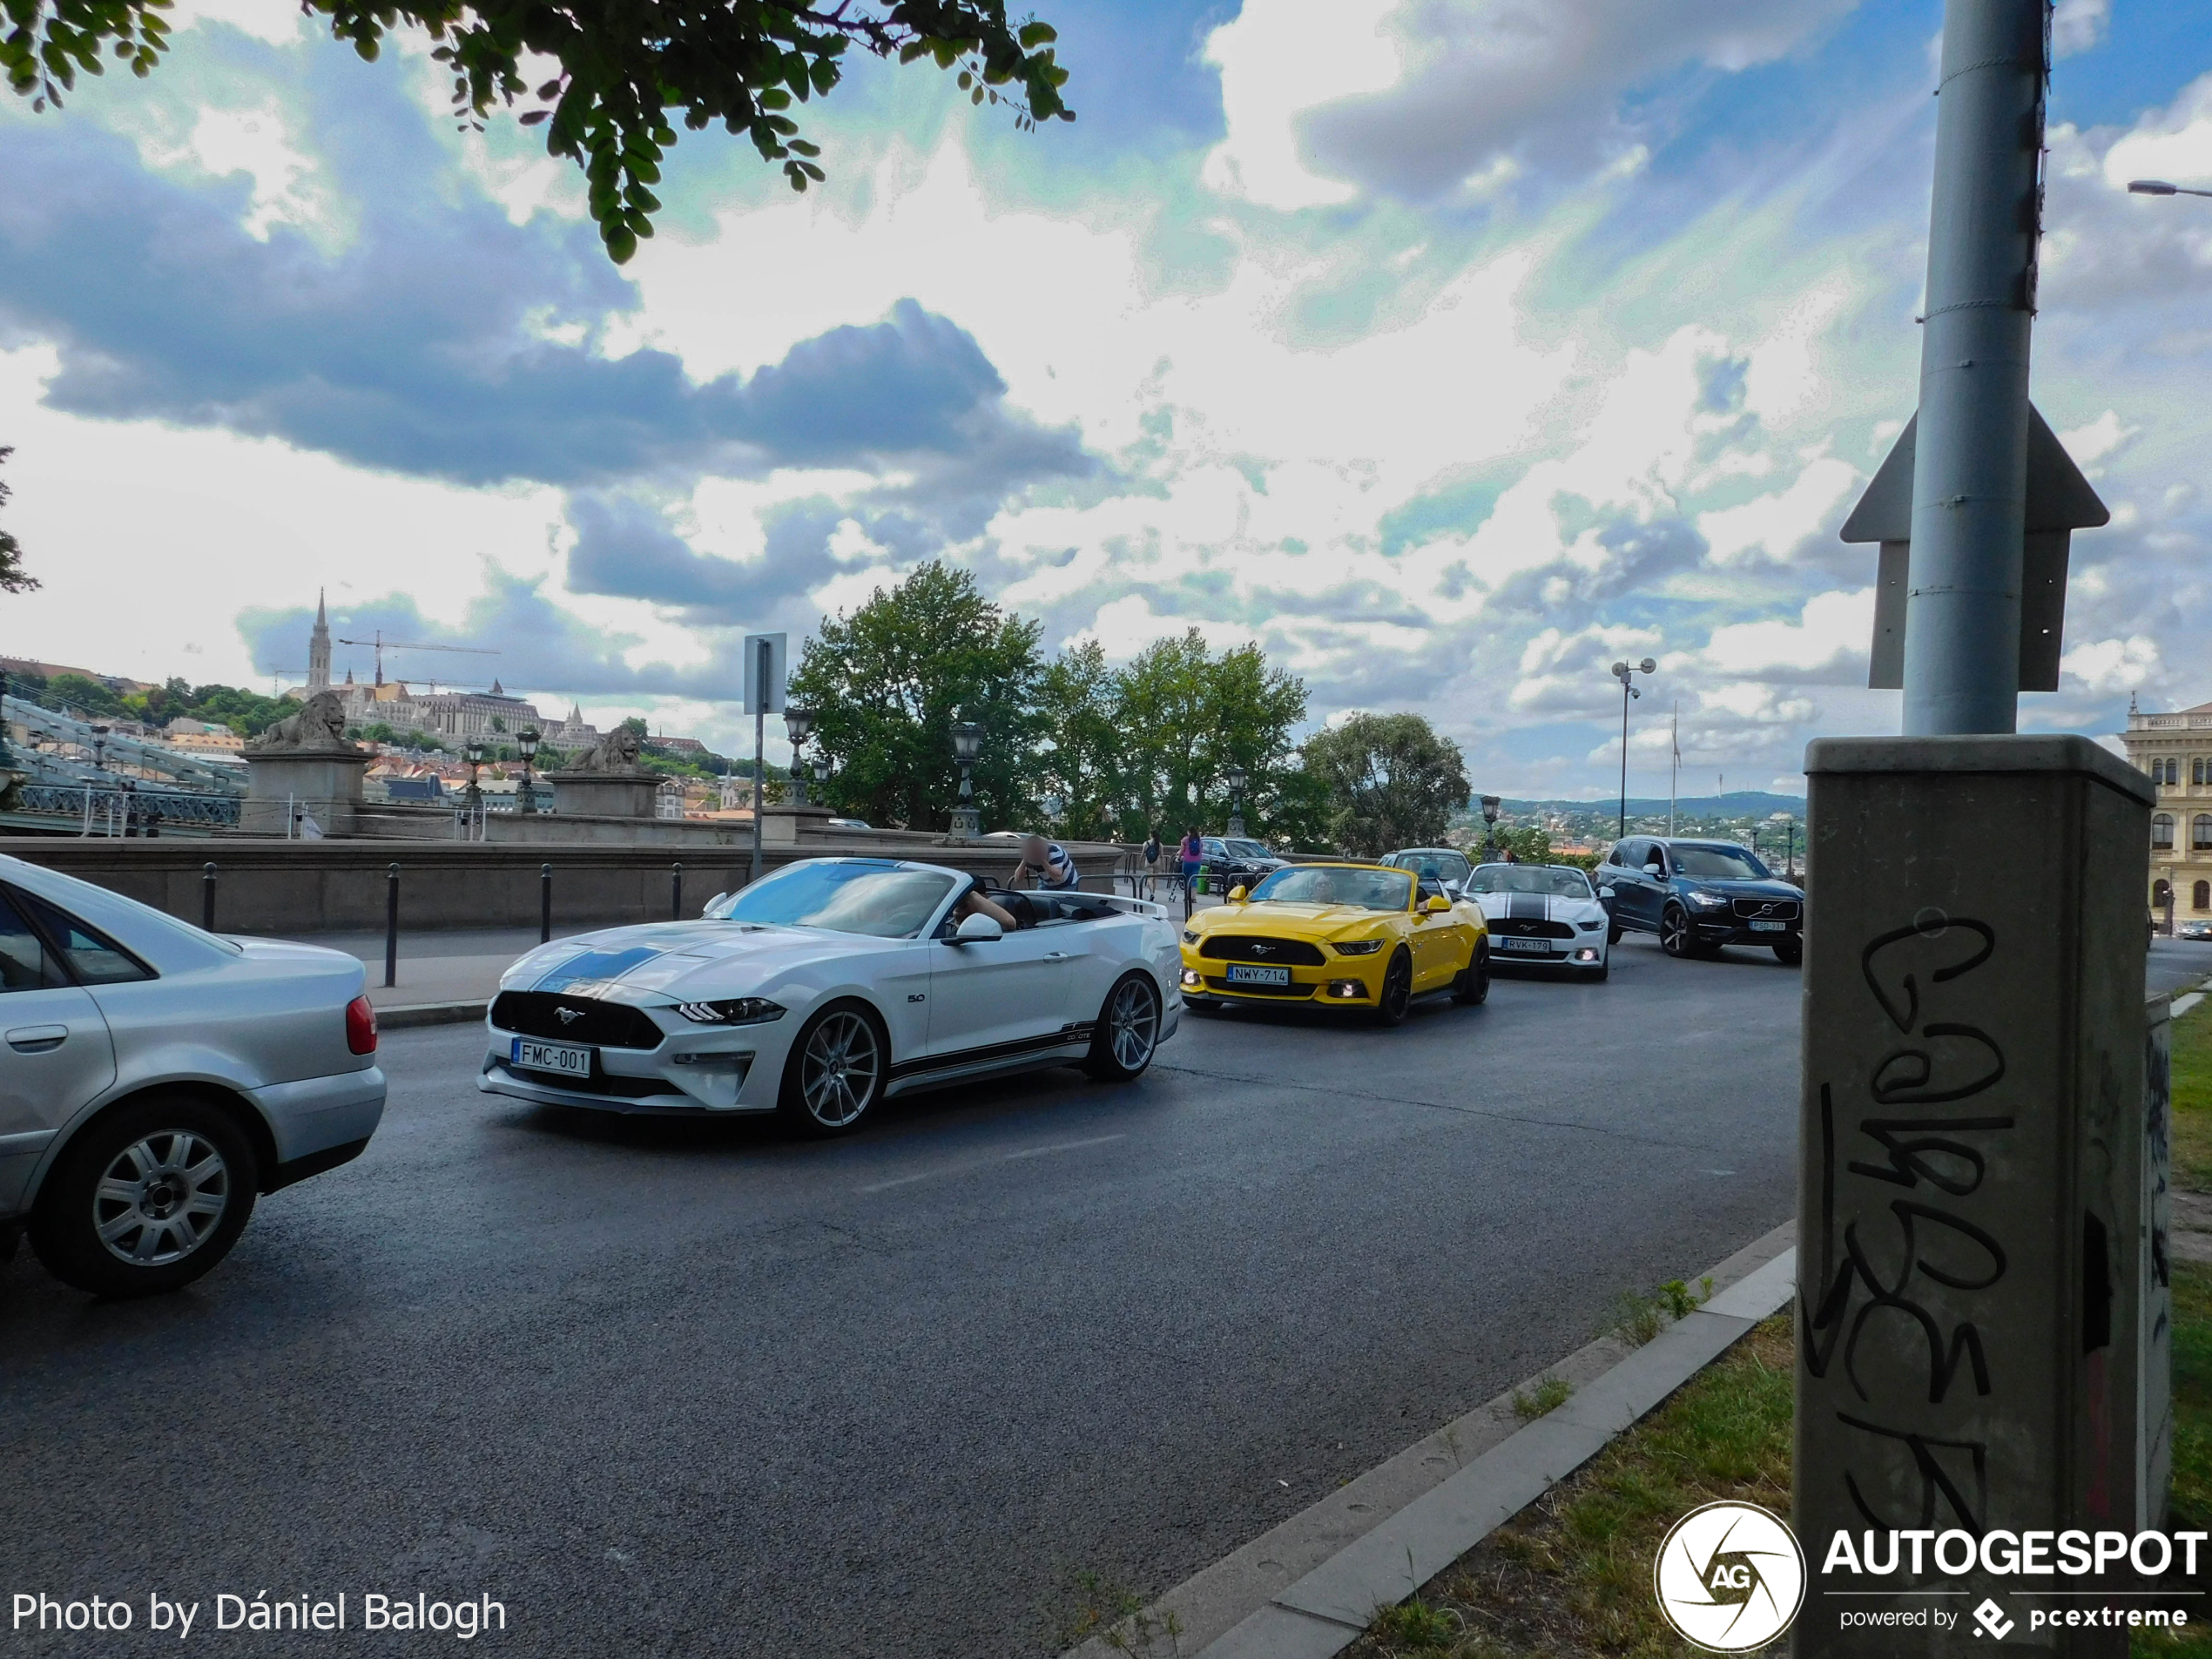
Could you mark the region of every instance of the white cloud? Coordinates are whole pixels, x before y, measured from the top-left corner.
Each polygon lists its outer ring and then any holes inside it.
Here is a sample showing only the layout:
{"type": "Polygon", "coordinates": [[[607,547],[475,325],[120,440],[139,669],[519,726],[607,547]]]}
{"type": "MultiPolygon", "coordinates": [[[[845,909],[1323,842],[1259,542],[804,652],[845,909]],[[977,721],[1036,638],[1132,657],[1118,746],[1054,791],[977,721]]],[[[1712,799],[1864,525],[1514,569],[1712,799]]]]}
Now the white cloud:
{"type": "Polygon", "coordinates": [[[2052,21],[2054,55],[2062,58],[2092,50],[2101,44],[2109,23],[2110,0],[2059,0],[2052,21]]]}

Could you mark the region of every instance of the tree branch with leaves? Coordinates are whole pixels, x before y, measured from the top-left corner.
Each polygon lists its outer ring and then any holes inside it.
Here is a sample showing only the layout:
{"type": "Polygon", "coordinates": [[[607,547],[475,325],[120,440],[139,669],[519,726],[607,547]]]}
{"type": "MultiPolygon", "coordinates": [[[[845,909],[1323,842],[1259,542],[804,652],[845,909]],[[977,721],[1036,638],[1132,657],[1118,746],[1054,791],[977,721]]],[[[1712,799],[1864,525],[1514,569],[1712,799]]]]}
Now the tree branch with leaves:
{"type": "MultiPolygon", "coordinates": [[[[20,546],[16,536],[0,528],[0,592],[18,593],[37,589],[42,584],[24,570],[20,546]]],[[[0,506],[4,506],[11,495],[10,486],[0,480],[0,506]]],[[[3,464],[13,453],[13,446],[0,446],[0,464],[3,464]]]]}
{"type": "MultiPolygon", "coordinates": [[[[523,103],[522,124],[544,126],[548,153],[576,162],[586,175],[590,211],[612,260],[625,263],[652,231],[663,161],[677,140],[674,120],[696,132],[718,123],[744,137],[799,191],[825,178],[819,145],[803,138],[791,108],[833,90],[850,48],[908,64],[926,59],[951,72],[974,105],[1006,105],[1022,131],[1045,119],[1074,119],[1060,92],[1069,78],[1054,57],[1055,30],[1035,18],[1010,22],[1003,0],[842,0],[831,10],[748,0],[301,0],[303,11],[328,17],[332,34],[374,61],[388,32],[419,28],[438,44],[432,55],[452,72],[452,106],[462,125],[482,131],[486,117],[523,103]]],[[[101,75],[110,57],[146,77],[169,48],[168,0],[0,0],[8,31],[0,37],[0,71],[37,111],[58,105],[81,74],[101,75]]]]}

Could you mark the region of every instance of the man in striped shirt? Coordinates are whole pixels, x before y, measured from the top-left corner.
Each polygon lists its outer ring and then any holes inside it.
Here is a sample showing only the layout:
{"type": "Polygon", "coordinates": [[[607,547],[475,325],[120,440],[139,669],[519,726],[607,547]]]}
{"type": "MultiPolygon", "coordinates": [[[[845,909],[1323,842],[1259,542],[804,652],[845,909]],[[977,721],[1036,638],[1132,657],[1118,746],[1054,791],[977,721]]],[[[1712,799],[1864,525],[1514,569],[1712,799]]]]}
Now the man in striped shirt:
{"type": "Polygon", "coordinates": [[[1033,833],[1022,842],[1022,859],[1008,885],[1016,890],[1031,882],[1041,890],[1071,890],[1079,887],[1078,872],[1063,846],[1033,833]]]}

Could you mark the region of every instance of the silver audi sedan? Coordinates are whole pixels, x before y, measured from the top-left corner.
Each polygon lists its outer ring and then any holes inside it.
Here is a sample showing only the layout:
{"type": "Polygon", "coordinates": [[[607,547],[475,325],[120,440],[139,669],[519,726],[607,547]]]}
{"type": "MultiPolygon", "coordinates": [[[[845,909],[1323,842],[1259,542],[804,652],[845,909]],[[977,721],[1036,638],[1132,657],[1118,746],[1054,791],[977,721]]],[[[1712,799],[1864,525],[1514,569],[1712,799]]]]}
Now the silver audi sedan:
{"type": "Polygon", "coordinates": [[[258,1197],[345,1163],[362,1152],[382,1115],[387,1083],[375,1062],[377,1035],[361,961],[337,951],[302,944],[218,937],[108,890],[0,854],[0,1261],[25,1233],[47,1269],[70,1285],[104,1296],[134,1296],[178,1289],[217,1265],[245,1228],[258,1197]]]}

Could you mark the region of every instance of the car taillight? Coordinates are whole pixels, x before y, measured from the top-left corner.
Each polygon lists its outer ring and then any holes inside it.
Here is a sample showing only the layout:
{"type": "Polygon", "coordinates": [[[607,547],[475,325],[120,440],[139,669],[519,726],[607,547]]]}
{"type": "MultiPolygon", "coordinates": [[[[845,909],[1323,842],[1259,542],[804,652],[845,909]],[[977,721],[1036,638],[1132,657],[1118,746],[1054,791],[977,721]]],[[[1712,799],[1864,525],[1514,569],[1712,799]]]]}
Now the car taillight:
{"type": "Polygon", "coordinates": [[[368,1055],[377,1050],[378,1029],[374,1009],[365,995],[352,1000],[346,1010],[347,1037],[349,1051],[355,1055],[368,1055]]]}

